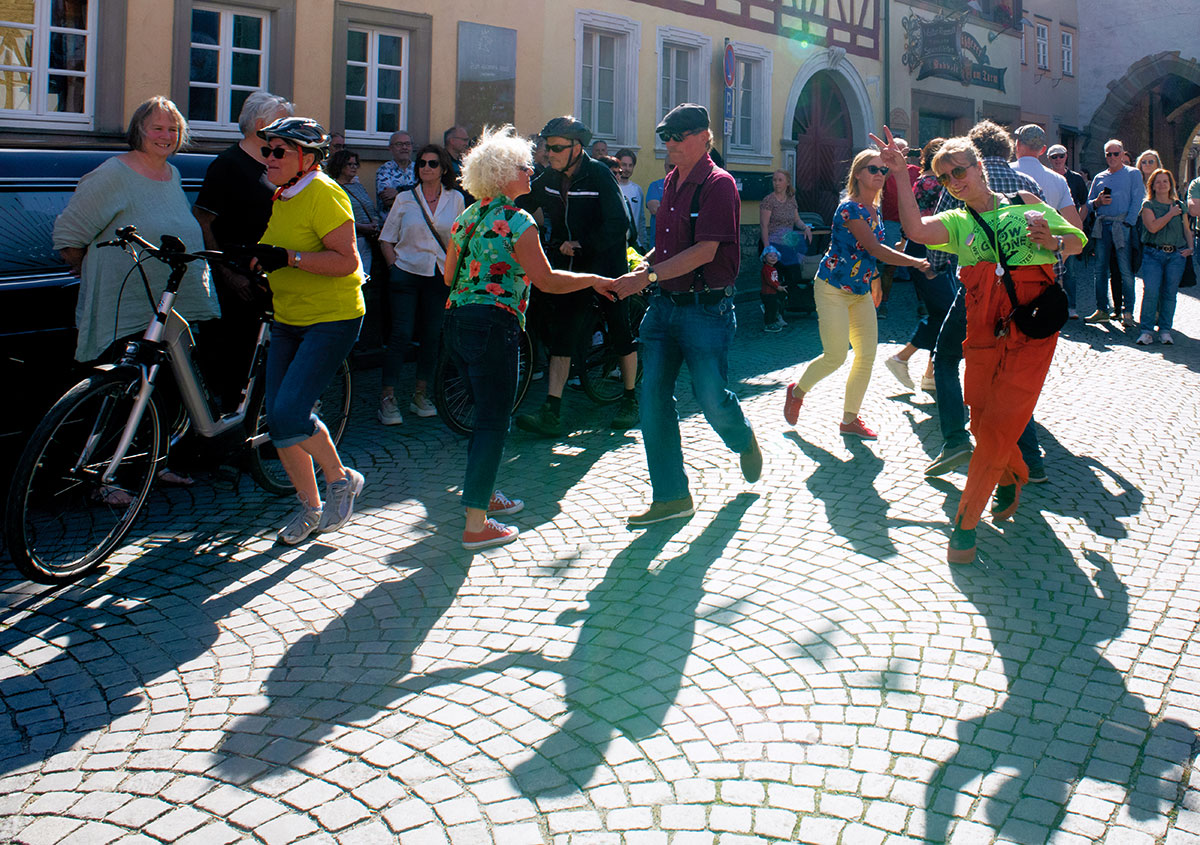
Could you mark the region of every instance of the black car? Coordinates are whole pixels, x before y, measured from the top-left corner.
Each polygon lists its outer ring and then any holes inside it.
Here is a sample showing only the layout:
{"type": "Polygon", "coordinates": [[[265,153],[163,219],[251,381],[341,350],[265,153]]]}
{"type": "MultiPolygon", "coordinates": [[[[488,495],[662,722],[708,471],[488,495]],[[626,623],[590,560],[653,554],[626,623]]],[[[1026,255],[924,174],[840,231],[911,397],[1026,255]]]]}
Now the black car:
{"type": "MultiPolygon", "coordinates": [[[[6,391],[0,411],[0,465],[7,466],[23,446],[29,433],[52,404],[86,372],[73,358],[76,344],[75,309],[80,281],[52,246],[52,231],[56,218],[66,206],[80,178],[120,151],[0,149],[0,308],[0,386],[6,391]]],[[[185,192],[194,200],[213,155],[181,153],[169,159],[180,171],[185,192]]]]}

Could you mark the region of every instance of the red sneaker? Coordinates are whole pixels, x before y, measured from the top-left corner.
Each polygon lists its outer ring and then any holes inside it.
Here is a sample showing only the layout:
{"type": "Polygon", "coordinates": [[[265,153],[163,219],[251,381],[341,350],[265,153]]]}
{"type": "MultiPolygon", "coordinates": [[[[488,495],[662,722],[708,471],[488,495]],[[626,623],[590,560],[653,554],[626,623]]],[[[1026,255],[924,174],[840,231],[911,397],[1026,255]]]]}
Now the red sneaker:
{"type": "Polygon", "coordinates": [[[866,427],[860,417],[856,417],[851,423],[843,423],[839,426],[841,434],[845,436],[855,436],[867,440],[877,440],[877,433],[866,427]]]}
{"type": "Polygon", "coordinates": [[[524,508],[523,500],[511,499],[502,492],[496,489],[493,494],[489,503],[487,511],[488,515],[512,515],[519,512],[524,508]]]}
{"type": "Polygon", "coordinates": [[[516,539],[520,531],[516,526],[504,525],[488,517],[485,521],[483,530],[476,532],[463,531],[462,544],[465,549],[476,550],[488,548],[505,544],[516,539]]]}
{"type": "Polygon", "coordinates": [[[794,394],[796,383],[792,383],[788,385],[784,408],[784,417],[788,424],[793,426],[797,424],[799,412],[803,403],[803,392],[799,397],[794,394]]]}

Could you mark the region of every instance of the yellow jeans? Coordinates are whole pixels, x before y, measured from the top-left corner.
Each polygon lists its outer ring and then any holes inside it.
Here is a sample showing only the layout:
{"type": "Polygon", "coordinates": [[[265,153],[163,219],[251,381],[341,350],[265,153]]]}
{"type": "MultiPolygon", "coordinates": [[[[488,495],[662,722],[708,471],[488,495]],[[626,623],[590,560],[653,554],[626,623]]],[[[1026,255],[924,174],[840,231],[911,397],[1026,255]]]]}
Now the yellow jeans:
{"type": "Polygon", "coordinates": [[[844,414],[857,417],[868,386],[876,353],[878,334],[876,311],[870,293],[858,295],[850,293],[817,279],[813,286],[823,354],[809,364],[796,386],[806,393],[822,379],[836,371],[846,360],[848,347],[853,347],[855,355],[847,380],[844,404],[844,414]]]}

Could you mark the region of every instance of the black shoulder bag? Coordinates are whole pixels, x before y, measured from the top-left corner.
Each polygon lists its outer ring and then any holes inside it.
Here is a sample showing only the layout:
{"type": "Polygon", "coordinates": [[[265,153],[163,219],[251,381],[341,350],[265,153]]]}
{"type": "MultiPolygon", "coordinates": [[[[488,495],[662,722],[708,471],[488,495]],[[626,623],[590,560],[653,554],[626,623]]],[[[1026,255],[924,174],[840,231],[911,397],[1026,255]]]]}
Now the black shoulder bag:
{"type": "Polygon", "coordinates": [[[1008,334],[1010,322],[1015,323],[1020,330],[1030,338],[1039,339],[1047,338],[1061,330],[1068,320],[1069,309],[1067,295],[1058,283],[1049,284],[1038,296],[1028,303],[1022,304],[1018,301],[1014,283],[1003,253],[999,247],[998,239],[991,228],[975,210],[968,205],[967,209],[988,237],[995,249],[1004,285],[1013,308],[1008,316],[997,321],[995,336],[1002,337],[1008,334]]]}

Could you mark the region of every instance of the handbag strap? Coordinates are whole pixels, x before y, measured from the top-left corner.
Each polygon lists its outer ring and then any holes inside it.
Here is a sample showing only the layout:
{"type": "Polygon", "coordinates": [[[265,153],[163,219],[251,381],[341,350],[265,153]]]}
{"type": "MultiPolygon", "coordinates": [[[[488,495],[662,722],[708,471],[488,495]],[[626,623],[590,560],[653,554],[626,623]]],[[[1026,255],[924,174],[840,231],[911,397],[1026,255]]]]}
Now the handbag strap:
{"type": "Polygon", "coordinates": [[[447,251],[446,246],[434,225],[431,217],[422,198],[418,194],[420,185],[415,185],[410,188],[412,192],[416,203],[421,210],[425,221],[430,232],[441,249],[444,256],[447,251]]]}
{"type": "Polygon", "coordinates": [[[490,202],[489,205],[482,208],[478,218],[468,229],[464,237],[463,244],[459,252],[454,273],[452,279],[456,282],[466,256],[471,239],[477,226],[491,210],[490,202]]]}

